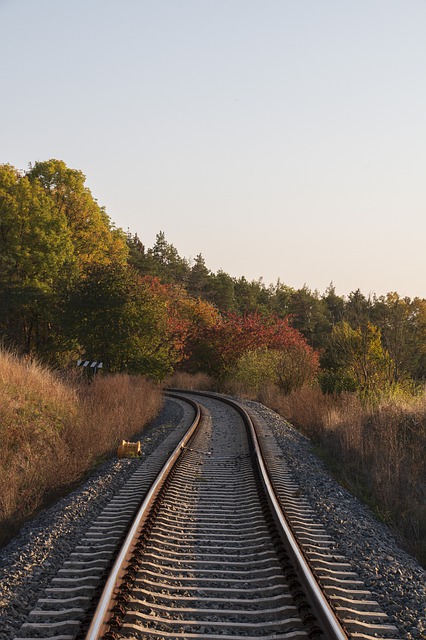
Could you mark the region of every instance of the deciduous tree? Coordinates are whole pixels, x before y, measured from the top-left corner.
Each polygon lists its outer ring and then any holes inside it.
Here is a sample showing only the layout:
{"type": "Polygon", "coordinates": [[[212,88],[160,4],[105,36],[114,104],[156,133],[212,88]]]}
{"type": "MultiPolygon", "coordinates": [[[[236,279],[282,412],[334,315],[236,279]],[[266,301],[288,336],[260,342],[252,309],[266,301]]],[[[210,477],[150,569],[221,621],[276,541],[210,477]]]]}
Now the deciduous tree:
{"type": "Polygon", "coordinates": [[[70,230],[75,254],[82,270],[87,265],[97,264],[126,263],[128,252],[125,236],[121,229],[117,229],[111,222],[103,207],[100,207],[85,184],[85,175],[79,170],[69,168],[63,161],[53,159],[48,161],[38,162],[31,166],[28,175],[29,180],[42,186],[45,192],[55,204],[59,215],[65,216],[70,230]]]}
{"type": "Polygon", "coordinates": [[[389,353],[382,345],[380,328],[368,323],[364,326],[353,329],[348,323],[344,321],[334,326],[331,337],[331,347],[334,357],[336,380],[348,380],[350,385],[353,385],[362,397],[369,398],[379,397],[383,393],[390,389],[393,382],[393,373],[394,363],[389,353]]]}
{"type": "Polygon", "coordinates": [[[57,300],[57,295],[66,280],[71,277],[74,271],[75,261],[72,239],[65,215],[58,210],[54,202],[37,181],[33,182],[9,165],[1,165],[0,170],[0,321],[2,325],[4,337],[18,347],[29,353],[44,346],[48,338],[57,300]]]}
{"type": "Polygon", "coordinates": [[[374,302],[374,315],[377,325],[381,328],[383,345],[392,357],[393,365],[393,381],[397,383],[413,378],[419,378],[421,367],[421,362],[426,353],[426,318],[421,312],[422,306],[408,298],[401,298],[395,291],[381,297],[374,302]]]}
{"type": "Polygon", "coordinates": [[[88,265],[69,299],[66,317],[69,319],[68,330],[77,338],[82,350],[82,356],[103,362],[108,371],[124,371],[141,373],[160,380],[171,371],[173,363],[170,358],[170,339],[167,314],[167,303],[163,296],[156,291],[150,279],[144,279],[131,269],[119,263],[103,265],[88,265]]]}

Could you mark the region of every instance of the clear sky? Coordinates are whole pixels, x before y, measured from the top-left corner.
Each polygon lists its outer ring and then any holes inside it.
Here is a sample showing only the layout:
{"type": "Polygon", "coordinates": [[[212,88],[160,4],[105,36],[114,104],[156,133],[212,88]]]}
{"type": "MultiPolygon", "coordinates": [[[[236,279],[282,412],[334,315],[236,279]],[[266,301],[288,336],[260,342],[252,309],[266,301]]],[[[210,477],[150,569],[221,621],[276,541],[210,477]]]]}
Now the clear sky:
{"type": "Polygon", "coordinates": [[[426,0],[0,0],[1,97],[0,102],[0,161],[25,170],[30,162],[58,158],[87,175],[87,185],[116,225],[137,234],[150,247],[161,229],[183,257],[192,258],[202,252],[208,268],[275,283],[277,279],[297,289],[305,284],[322,293],[332,280],[341,296],[359,288],[366,294],[397,291],[402,295],[426,297],[426,0]]]}

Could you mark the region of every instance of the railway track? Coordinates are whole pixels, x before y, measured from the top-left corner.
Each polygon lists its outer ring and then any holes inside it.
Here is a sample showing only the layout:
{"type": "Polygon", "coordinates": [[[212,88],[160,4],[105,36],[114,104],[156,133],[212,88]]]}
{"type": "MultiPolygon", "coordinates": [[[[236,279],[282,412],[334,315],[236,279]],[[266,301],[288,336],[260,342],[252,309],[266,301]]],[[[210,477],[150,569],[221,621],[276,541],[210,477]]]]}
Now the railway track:
{"type": "Polygon", "coordinates": [[[194,420],[187,435],[175,434],[150,463],[145,463],[94,524],[21,629],[19,638],[50,638],[58,640],[141,638],[251,638],[298,639],[397,638],[398,631],[390,625],[345,559],[336,555],[334,542],[314,520],[312,512],[286,469],[282,453],[269,430],[259,417],[222,398],[179,394],[181,401],[191,402],[194,409],[194,420]],[[164,460],[166,448],[173,449],[173,456],[164,460]]]}

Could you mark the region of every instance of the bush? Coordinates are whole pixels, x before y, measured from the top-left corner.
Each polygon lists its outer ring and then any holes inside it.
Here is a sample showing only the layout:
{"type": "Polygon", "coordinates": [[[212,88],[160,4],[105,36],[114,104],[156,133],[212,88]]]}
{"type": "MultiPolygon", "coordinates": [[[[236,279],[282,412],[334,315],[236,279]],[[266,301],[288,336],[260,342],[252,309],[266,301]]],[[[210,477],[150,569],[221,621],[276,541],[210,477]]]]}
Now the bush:
{"type": "Polygon", "coordinates": [[[263,348],[245,352],[238,360],[235,373],[235,379],[257,392],[270,383],[284,393],[289,393],[294,389],[312,385],[316,379],[318,372],[318,361],[308,349],[303,345],[293,345],[284,350],[263,348]]]}

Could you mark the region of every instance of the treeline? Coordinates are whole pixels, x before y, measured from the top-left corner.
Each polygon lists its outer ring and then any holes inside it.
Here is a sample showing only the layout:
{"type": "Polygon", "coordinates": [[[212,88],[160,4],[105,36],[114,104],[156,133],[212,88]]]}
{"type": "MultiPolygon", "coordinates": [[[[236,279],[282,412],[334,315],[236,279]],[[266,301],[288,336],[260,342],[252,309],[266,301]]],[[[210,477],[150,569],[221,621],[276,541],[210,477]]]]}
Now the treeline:
{"type": "MultiPolygon", "coordinates": [[[[345,297],[337,295],[332,282],[323,295],[308,288],[294,289],[280,282],[266,286],[261,280],[249,281],[244,277],[235,278],[222,271],[214,273],[208,269],[202,255],[198,255],[192,263],[179,255],[175,247],[166,241],[164,233],[160,232],[153,247],[146,248],[137,235],[128,235],[129,262],[140,274],[153,275],[169,285],[180,288],[193,298],[200,298],[220,311],[221,319],[259,317],[277,323],[284,321],[301,336],[319,359],[318,379],[324,392],[358,391],[363,396],[414,391],[426,379],[426,300],[420,298],[410,299],[392,291],[385,296],[366,296],[358,289],[345,297]]],[[[284,391],[290,390],[277,373],[277,348],[267,340],[246,350],[239,369],[232,368],[233,373],[256,386],[267,380],[277,381],[284,391]]],[[[283,359],[283,348],[279,359],[288,369],[296,362],[283,359]]],[[[303,364],[312,371],[315,367],[315,358],[310,354],[309,363],[303,364]]],[[[204,366],[198,370],[213,373],[204,366]]],[[[312,374],[306,377],[312,381],[312,374]]]]}
{"type": "Polygon", "coordinates": [[[69,168],[61,161],[35,162],[24,174],[8,164],[0,166],[0,334],[4,343],[59,368],[74,366],[79,357],[102,361],[107,370],[141,373],[160,380],[173,371],[204,372],[223,380],[231,376],[257,386],[273,381],[284,393],[319,380],[324,391],[356,390],[365,395],[412,390],[426,378],[426,300],[402,298],[397,293],[367,298],[358,290],[344,298],[337,295],[332,284],[323,295],[306,287],[296,290],[279,282],[268,287],[262,282],[233,277],[222,271],[210,272],[201,254],[191,261],[181,257],[160,231],[152,248],[146,248],[138,236],[117,229],[86,187],[83,172],[69,168]]]}

